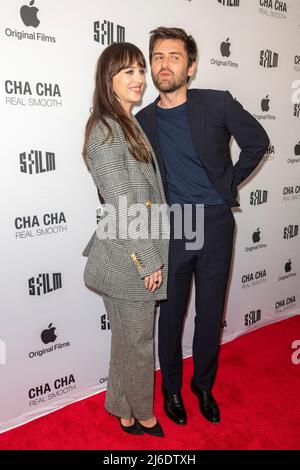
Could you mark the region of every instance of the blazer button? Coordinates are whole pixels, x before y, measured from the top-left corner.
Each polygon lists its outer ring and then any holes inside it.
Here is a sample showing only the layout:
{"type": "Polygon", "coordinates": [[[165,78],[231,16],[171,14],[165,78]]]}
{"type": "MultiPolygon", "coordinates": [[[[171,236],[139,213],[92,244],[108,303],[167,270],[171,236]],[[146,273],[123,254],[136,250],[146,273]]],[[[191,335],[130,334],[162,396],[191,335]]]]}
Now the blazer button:
{"type": "Polygon", "coordinates": [[[147,208],[151,208],[152,206],[152,202],[149,200],[147,200],[146,204],[145,204],[147,208]]]}

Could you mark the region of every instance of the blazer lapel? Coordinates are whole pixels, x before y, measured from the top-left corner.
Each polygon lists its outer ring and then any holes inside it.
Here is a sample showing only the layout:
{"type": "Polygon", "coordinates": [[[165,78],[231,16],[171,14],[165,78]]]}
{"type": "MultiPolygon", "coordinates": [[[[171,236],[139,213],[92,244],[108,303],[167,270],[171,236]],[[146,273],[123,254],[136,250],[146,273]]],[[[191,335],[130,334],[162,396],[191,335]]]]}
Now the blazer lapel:
{"type": "Polygon", "coordinates": [[[201,100],[195,100],[195,97],[191,97],[191,96],[188,90],[187,98],[187,102],[188,114],[193,144],[196,151],[200,159],[202,160],[202,156],[205,151],[205,139],[204,124],[205,122],[203,104],[202,106],[201,100]]]}
{"type": "MultiPolygon", "coordinates": [[[[155,174],[154,169],[151,163],[137,162],[138,165],[150,184],[159,196],[160,196],[160,190],[158,185],[158,181],[155,174]]],[[[152,159],[153,157],[153,151],[152,153],[152,159]]]]}

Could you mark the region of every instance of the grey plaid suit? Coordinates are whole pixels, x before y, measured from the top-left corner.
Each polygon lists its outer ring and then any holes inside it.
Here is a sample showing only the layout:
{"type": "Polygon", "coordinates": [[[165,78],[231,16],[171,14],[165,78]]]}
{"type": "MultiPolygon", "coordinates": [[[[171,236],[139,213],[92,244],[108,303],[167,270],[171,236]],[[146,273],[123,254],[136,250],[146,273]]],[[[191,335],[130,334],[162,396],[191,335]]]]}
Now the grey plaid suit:
{"type": "MultiPolygon", "coordinates": [[[[154,153],[151,148],[153,161],[156,169],[156,174],[152,165],[138,162],[130,153],[121,128],[114,120],[106,119],[113,130],[113,141],[109,140],[103,143],[107,136],[107,128],[99,123],[92,133],[88,149],[89,166],[93,179],[105,202],[103,206],[103,214],[100,218],[97,229],[88,244],[83,253],[88,259],[84,274],[84,279],[87,286],[113,298],[133,300],[161,300],[167,297],[167,267],[169,240],[168,234],[159,223],[159,207],[166,202],[163,186],[158,164],[154,153]],[[123,239],[118,228],[124,229],[125,225],[133,223],[134,217],[127,217],[121,207],[119,211],[119,203],[122,197],[126,197],[128,208],[135,203],[141,203],[147,217],[139,218],[141,239],[123,239]],[[161,267],[164,281],[158,290],[152,293],[145,289],[143,278],[161,267]],[[117,238],[104,238],[101,237],[107,225],[116,226],[117,238]],[[150,230],[158,233],[158,239],[151,239],[150,230]],[[105,204],[111,204],[116,210],[115,215],[105,204]],[[146,223],[151,212],[151,218],[150,223],[146,223]]],[[[144,137],[148,141],[137,120],[132,116],[144,137]]]]}
{"type": "MultiPolygon", "coordinates": [[[[169,233],[168,218],[164,217],[164,227],[159,222],[160,209],[166,202],[162,181],[157,161],[152,148],[153,165],[139,162],[130,154],[122,129],[113,119],[107,119],[114,136],[106,140],[108,132],[106,127],[100,123],[96,125],[91,135],[88,148],[88,160],[90,172],[97,187],[105,202],[98,226],[83,253],[88,258],[84,273],[84,279],[87,286],[97,291],[102,295],[111,326],[112,336],[110,366],[105,408],[112,414],[126,418],[133,416],[141,420],[150,418],[153,414],[153,389],[154,367],[153,324],[155,300],[167,299],[167,289],[169,233]],[[137,215],[127,214],[127,209],[120,205],[120,198],[126,198],[127,208],[136,203],[141,204],[138,222],[140,238],[134,239],[124,236],[124,231],[130,224],[135,222],[137,215]],[[163,283],[153,294],[144,287],[144,277],[162,267],[163,283]],[[113,236],[105,234],[106,227],[114,228],[115,232],[113,236]],[[156,232],[158,238],[151,238],[151,230],[156,232]]],[[[148,141],[139,124],[132,116],[144,138],[148,141]]]]}

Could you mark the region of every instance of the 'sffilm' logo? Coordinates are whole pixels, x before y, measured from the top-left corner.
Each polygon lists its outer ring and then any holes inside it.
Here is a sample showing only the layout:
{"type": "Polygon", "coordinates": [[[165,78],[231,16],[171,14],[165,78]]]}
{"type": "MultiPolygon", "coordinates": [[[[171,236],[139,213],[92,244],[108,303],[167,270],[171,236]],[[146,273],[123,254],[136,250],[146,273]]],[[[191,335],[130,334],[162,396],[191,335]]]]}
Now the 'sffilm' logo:
{"type": "Polygon", "coordinates": [[[222,4],[224,6],[234,7],[238,7],[240,3],[240,0],[218,0],[218,3],[222,4]]]}
{"type": "Polygon", "coordinates": [[[51,280],[49,272],[48,273],[40,274],[36,277],[32,277],[28,280],[29,290],[29,295],[39,295],[48,293],[58,289],[62,288],[62,277],[61,273],[53,273],[51,280]]]}
{"type": "Polygon", "coordinates": [[[261,309],[256,309],[258,310],[252,310],[248,313],[245,316],[245,326],[250,326],[261,320],[261,309]]]}
{"type": "Polygon", "coordinates": [[[119,43],[125,41],[125,27],[117,24],[116,27],[116,42],[115,39],[115,27],[114,23],[110,21],[104,20],[103,22],[97,21],[94,22],[94,40],[99,43],[103,45],[109,45],[115,42],[119,43]]]}
{"type": "Polygon", "coordinates": [[[298,236],[299,230],[299,226],[298,224],[296,225],[288,225],[284,227],[283,234],[283,238],[286,239],[290,239],[295,237],[298,236]]]}
{"type": "Polygon", "coordinates": [[[267,50],[261,50],[260,53],[259,65],[260,65],[266,68],[274,68],[278,66],[278,53],[272,52],[271,50],[265,49],[267,50]]]}
{"type": "Polygon", "coordinates": [[[257,189],[257,190],[251,192],[250,195],[250,205],[259,205],[267,202],[267,199],[268,191],[266,190],[257,189]]]}
{"type": "Polygon", "coordinates": [[[19,156],[20,168],[20,172],[32,175],[33,174],[38,174],[53,171],[56,169],[55,164],[55,154],[49,151],[43,152],[40,150],[30,150],[28,153],[24,152],[20,153],[19,156]]]}
{"type": "Polygon", "coordinates": [[[110,324],[106,314],[105,314],[101,316],[101,330],[110,330],[110,324]]]}

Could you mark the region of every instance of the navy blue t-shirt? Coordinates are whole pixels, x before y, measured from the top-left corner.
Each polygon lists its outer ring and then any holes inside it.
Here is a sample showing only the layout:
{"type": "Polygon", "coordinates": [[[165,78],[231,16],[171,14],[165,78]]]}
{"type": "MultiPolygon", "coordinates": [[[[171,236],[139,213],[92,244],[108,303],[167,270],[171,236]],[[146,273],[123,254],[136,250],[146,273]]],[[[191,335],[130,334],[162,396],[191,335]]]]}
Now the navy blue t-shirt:
{"type": "Polygon", "coordinates": [[[156,111],[159,141],[161,153],[165,165],[166,173],[166,178],[170,202],[170,204],[176,203],[183,204],[195,204],[214,205],[223,204],[224,201],[214,188],[208,178],[202,163],[193,146],[187,110],[187,102],[170,109],[164,109],[157,106],[156,111]]]}

